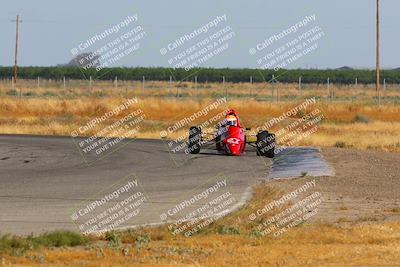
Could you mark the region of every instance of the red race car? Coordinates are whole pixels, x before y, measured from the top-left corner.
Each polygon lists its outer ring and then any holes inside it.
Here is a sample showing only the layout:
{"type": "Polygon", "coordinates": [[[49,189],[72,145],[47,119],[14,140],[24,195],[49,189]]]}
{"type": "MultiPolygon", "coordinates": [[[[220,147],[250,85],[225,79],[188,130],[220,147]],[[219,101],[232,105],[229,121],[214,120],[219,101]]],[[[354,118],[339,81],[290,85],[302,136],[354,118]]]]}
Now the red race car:
{"type": "Polygon", "coordinates": [[[266,131],[259,131],[256,135],[256,141],[248,141],[248,137],[255,136],[246,132],[251,130],[249,129],[243,129],[240,125],[236,112],[232,110],[228,110],[225,120],[217,125],[217,129],[215,133],[202,133],[202,128],[195,126],[189,128],[188,151],[191,154],[196,154],[200,153],[201,148],[208,149],[214,149],[221,153],[229,155],[238,156],[242,155],[245,152],[246,144],[256,148],[257,155],[264,156],[270,158],[274,158],[275,142],[275,135],[266,131]]]}

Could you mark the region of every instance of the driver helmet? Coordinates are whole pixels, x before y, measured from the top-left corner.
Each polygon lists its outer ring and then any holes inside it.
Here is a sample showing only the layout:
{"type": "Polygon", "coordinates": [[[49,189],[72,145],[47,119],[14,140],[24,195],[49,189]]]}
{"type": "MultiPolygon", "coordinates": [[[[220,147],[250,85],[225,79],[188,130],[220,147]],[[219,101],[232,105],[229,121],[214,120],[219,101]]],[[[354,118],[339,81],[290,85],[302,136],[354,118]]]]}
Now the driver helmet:
{"type": "Polygon", "coordinates": [[[229,117],[227,116],[232,115],[237,116],[237,114],[235,110],[233,109],[228,109],[226,112],[226,117],[229,117]]]}
{"type": "Polygon", "coordinates": [[[237,120],[236,116],[232,115],[228,115],[226,118],[227,124],[229,126],[237,126],[237,120]]]}

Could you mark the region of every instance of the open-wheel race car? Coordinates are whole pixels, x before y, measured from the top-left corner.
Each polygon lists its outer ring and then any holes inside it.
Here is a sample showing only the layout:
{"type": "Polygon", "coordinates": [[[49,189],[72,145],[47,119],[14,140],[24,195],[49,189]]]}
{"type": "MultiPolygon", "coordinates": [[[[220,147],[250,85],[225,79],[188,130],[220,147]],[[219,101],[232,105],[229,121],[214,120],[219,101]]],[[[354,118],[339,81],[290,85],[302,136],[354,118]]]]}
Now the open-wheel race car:
{"type": "Polygon", "coordinates": [[[245,151],[247,144],[255,148],[257,155],[272,158],[274,157],[275,141],[275,135],[266,131],[260,131],[256,134],[249,133],[252,129],[243,129],[242,127],[233,125],[228,125],[222,128],[224,130],[217,130],[213,133],[203,133],[201,128],[196,126],[190,127],[188,143],[188,149],[191,154],[198,154],[202,148],[205,149],[213,149],[222,154],[237,156],[242,155],[245,151]],[[247,141],[255,136],[257,140],[251,141],[247,141]]]}

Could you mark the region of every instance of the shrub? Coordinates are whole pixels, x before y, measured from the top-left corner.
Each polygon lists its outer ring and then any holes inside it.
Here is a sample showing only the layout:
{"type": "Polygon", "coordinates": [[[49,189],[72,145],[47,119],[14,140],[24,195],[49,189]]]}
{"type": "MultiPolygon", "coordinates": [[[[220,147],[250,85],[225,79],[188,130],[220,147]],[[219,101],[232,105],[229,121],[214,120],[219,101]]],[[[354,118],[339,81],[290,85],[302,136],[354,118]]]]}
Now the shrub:
{"type": "Polygon", "coordinates": [[[238,229],[234,227],[224,226],[220,226],[222,227],[219,227],[217,232],[220,234],[225,235],[239,235],[240,233],[239,229],[238,229]]]}
{"type": "Polygon", "coordinates": [[[307,176],[308,172],[304,171],[301,172],[301,177],[303,177],[307,176]]]}
{"type": "Polygon", "coordinates": [[[105,92],[101,91],[96,91],[95,93],[94,91],[94,96],[97,97],[106,97],[107,95],[105,92]]]}
{"type": "Polygon", "coordinates": [[[52,92],[48,91],[47,91],[43,93],[42,96],[47,97],[52,97],[56,95],[52,92]]]}
{"type": "Polygon", "coordinates": [[[369,118],[365,116],[362,114],[358,113],[358,115],[357,113],[353,120],[353,122],[362,123],[369,123],[369,118]]]}
{"type": "Polygon", "coordinates": [[[108,245],[111,247],[118,248],[120,246],[121,242],[120,236],[115,232],[113,231],[111,231],[106,233],[105,238],[108,241],[108,245]]]}
{"type": "Polygon", "coordinates": [[[336,147],[341,148],[345,148],[346,146],[345,142],[341,141],[337,141],[334,145],[336,147]]]}
{"type": "Polygon", "coordinates": [[[142,234],[144,235],[139,235],[136,237],[135,244],[137,248],[141,248],[142,247],[147,246],[150,241],[150,237],[146,234],[142,234]]]}
{"type": "Polygon", "coordinates": [[[250,236],[255,237],[262,237],[263,235],[261,231],[259,229],[255,228],[251,230],[250,235],[250,236]]]}
{"type": "Polygon", "coordinates": [[[29,249],[29,243],[25,240],[27,239],[20,238],[13,236],[8,235],[4,235],[0,237],[0,254],[9,251],[24,251],[29,249]]]}
{"type": "Polygon", "coordinates": [[[37,95],[35,94],[37,93],[30,91],[23,94],[25,96],[32,97],[37,95]]]}
{"type": "MultiPolygon", "coordinates": [[[[134,229],[130,229],[119,233],[121,234],[121,239],[122,243],[126,243],[133,244],[138,248],[145,246],[149,243],[152,238],[150,234],[140,231],[134,229]]],[[[164,238],[162,235],[165,234],[160,232],[157,235],[156,239],[161,240],[164,238]]]]}
{"type": "Polygon", "coordinates": [[[10,90],[6,92],[6,95],[13,96],[17,96],[18,94],[19,93],[15,90],[10,90]]]}

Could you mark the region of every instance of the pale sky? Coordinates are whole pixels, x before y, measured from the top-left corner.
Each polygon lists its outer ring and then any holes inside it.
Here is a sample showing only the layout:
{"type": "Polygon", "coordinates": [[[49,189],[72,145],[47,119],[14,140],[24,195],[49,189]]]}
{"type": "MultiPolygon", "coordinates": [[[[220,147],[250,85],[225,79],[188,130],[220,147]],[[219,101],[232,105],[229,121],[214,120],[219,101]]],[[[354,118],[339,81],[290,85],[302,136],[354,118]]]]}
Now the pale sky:
{"type": "MultiPolygon", "coordinates": [[[[306,16],[316,15],[315,25],[319,26],[324,32],[324,36],[318,43],[318,49],[293,63],[289,68],[335,68],[344,66],[372,68],[375,63],[375,0],[291,0],[270,1],[266,0],[226,1],[228,0],[213,1],[205,0],[201,1],[175,0],[166,1],[142,0],[135,1],[121,0],[107,1],[103,0],[67,1],[43,0],[18,0],[8,1],[2,0],[0,11],[0,28],[1,36],[0,65],[7,66],[13,65],[15,34],[15,23],[10,22],[18,13],[23,21],[20,25],[20,51],[19,62],[21,66],[49,66],[65,63],[72,59],[71,49],[94,35],[103,31],[113,25],[117,24],[129,15],[138,15],[137,24],[142,26],[147,36],[142,40],[138,51],[123,58],[114,65],[119,66],[169,66],[167,58],[159,53],[161,49],[184,34],[189,33],[218,16],[226,14],[227,20],[224,25],[228,25],[235,34],[226,51],[204,63],[204,67],[256,68],[258,63],[249,53],[249,49],[268,37],[288,28],[306,16]]],[[[382,0],[381,5],[381,65],[386,68],[400,67],[400,53],[399,20],[400,0],[382,0]]]]}

